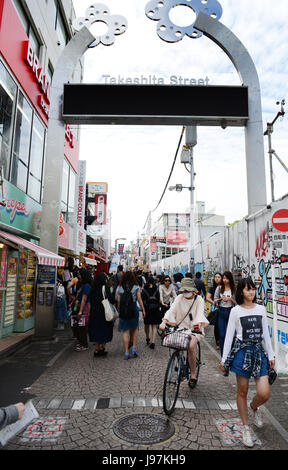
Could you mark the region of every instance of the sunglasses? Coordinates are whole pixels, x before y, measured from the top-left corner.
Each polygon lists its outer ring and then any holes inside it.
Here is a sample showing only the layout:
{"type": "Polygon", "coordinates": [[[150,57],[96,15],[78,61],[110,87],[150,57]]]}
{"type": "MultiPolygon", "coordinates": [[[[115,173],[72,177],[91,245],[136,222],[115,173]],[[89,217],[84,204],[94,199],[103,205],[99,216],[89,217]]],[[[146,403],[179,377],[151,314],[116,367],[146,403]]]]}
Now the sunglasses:
{"type": "Polygon", "coordinates": [[[163,282],[167,282],[171,283],[172,282],[168,279],[164,279],[166,280],[163,282]]]}

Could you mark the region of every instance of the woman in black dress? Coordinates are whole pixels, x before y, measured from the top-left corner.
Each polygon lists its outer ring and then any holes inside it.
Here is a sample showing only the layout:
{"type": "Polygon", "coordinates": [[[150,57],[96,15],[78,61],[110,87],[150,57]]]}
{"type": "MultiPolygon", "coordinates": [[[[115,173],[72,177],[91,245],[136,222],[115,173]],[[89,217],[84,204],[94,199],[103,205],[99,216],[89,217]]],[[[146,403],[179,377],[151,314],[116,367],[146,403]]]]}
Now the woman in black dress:
{"type": "Polygon", "coordinates": [[[144,319],[144,325],[146,337],[146,343],[149,344],[150,342],[149,334],[150,324],[152,327],[152,341],[149,347],[154,350],[155,346],[155,340],[158,326],[161,322],[162,316],[160,309],[160,297],[159,290],[153,277],[149,276],[146,284],[142,290],[141,296],[144,304],[145,308],[146,315],[144,319]]]}
{"type": "Polygon", "coordinates": [[[111,342],[113,337],[113,322],[107,322],[105,318],[105,313],[102,301],[104,297],[102,291],[104,285],[105,287],[106,296],[111,303],[115,305],[115,299],[112,295],[109,288],[106,275],[101,272],[95,279],[92,285],[91,296],[91,307],[89,323],[89,338],[91,342],[95,343],[95,348],[94,355],[95,357],[108,355],[105,349],[106,343],[111,342]]]}

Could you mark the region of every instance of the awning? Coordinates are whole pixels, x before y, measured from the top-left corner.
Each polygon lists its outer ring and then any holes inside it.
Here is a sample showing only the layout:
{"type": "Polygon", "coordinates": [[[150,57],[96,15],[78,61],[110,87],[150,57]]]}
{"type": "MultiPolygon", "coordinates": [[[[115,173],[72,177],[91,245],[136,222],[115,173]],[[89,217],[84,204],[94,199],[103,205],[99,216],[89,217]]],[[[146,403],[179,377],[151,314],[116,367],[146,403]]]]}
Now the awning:
{"type": "Polygon", "coordinates": [[[40,264],[54,266],[65,266],[65,258],[62,257],[41,247],[22,238],[8,232],[0,231],[0,237],[24,247],[32,251],[34,251],[38,259],[38,263],[40,264]]]}

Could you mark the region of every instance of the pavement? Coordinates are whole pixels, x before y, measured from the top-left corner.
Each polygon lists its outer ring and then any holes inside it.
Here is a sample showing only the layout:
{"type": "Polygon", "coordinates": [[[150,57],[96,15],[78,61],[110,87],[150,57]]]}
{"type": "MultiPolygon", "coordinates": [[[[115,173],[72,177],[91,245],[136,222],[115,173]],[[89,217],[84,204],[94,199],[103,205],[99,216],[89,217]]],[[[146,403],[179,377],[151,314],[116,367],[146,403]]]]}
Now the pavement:
{"type": "MultiPolygon", "coordinates": [[[[172,436],[160,443],[146,445],[126,441],[115,434],[115,425],[120,418],[142,416],[167,418],[162,408],[162,392],[164,376],[169,356],[169,350],[161,346],[159,336],[156,342],[156,348],[152,351],[146,344],[143,324],[141,320],[137,348],[140,357],[124,360],[122,337],[115,324],[113,342],[107,344],[108,356],[93,358],[93,345],[89,343],[89,351],[74,352],[75,345],[70,328],[55,331],[55,341],[38,342],[33,341],[0,361],[0,402],[2,406],[18,401],[31,400],[40,416],[7,443],[2,450],[78,450],[170,452],[181,452],[197,450],[259,451],[264,450],[288,450],[288,376],[279,376],[271,388],[271,399],[263,406],[264,427],[258,430],[251,422],[255,444],[251,450],[244,447],[241,440],[241,424],[236,404],[236,383],[234,373],[224,378],[218,367],[220,356],[216,350],[212,327],[206,328],[206,336],[201,346],[202,362],[198,384],[194,390],[189,389],[186,381],[182,382],[175,411],[168,421],[176,429],[172,436]]],[[[255,387],[251,380],[248,398],[252,398],[255,387]]],[[[139,432],[132,427],[135,436],[139,432]]]]}

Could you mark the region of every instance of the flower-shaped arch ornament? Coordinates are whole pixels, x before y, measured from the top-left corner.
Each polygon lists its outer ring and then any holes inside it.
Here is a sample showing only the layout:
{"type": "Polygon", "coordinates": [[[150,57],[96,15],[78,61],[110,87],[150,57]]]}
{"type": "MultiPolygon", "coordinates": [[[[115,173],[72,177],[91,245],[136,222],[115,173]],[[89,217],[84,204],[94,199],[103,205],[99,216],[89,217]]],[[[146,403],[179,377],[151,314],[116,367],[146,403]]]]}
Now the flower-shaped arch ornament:
{"type": "Polygon", "coordinates": [[[107,46],[114,44],[115,40],[115,36],[123,34],[127,30],[128,24],[126,18],[120,15],[111,15],[108,7],[103,4],[97,3],[90,6],[86,11],[86,18],[77,18],[74,20],[72,25],[75,31],[81,30],[83,26],[87,26],[88,30],[91,25],[97,22],[102,22],[107,26],[108,30],[105,34],[96,37],[89,47],[92,48],[96,46],[100,43],[107,46]]]}
{"type": "Polygon", "coordinates": [[[197,17],[200,12],[202,12],[218,20],[222,17],[222,7],[218,1],[219,0],[150,0],[146,6],[145,11],[147,17],[152,20],[158,21],[157,29],[157,33],[160,38],[165,41],[171,43],[179,41],[186,35],[192,38],[196,38],[201,37],[203,33],[196,29],[193,24],[186,26],[175,25],[170,19],[169,14],[172,8],[179,6],[185,6],[189,7],[193,10],[197,17]]]}

